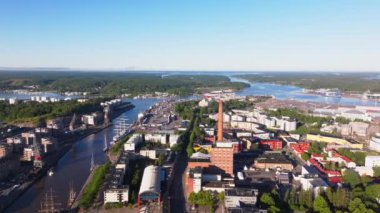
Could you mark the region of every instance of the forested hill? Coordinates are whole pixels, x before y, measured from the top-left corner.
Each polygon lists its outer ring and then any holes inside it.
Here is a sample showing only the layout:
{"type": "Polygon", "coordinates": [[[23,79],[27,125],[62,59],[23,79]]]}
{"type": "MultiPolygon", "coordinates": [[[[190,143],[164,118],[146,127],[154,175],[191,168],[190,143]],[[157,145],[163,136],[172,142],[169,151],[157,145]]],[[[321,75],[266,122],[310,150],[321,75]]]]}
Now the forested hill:
{"type": "Polygon", "coordinates": [[[62,92],[70,91],[85,92],[92,92],[105,95],[134,94],[157,92],[167,92],[178,95],[187,95],[193,93],[199,88],[219,88],[241,89],[249,85],[238,82],[230,82],[229,78],[225,76],[211,75],[174,75],[162,77],[160,73],[116,72],[76,72],[72,71],[68,72],[64,71],[55,72],[49,71],[0,71],[0,89],[20,89],[26,86],[33,86],[37,85],[39,90],[50,90],[62,92]]]}
{"type": "Polygon", "coordinates": [[[98,99],[92,99],[84,103],[77,102],[76,100],[56,102],[52,103],[25,102],[12,105],[4,101],[0,101],[0,120],[9,123],[26,123],[35,124],[46,121],[48,119],[52,119],[58,117],[67,116],[71,116],[75,113],[78,114],[82,114],[89,113],[102,110],[100,103],[110,99],[96,98],[98,99]]]}
{"type": "Polygon", "coordinates": [[[266,73],[261,73],[253,75],[252,74],[238,75],[242,78],[248,80],[252,82],[264,82],[280,84],[287,85],[293,85],[298,86],[304,88],[312,89],[325,88],[338,88],[344,91],[353,91],[364,92],[368,90],[375,92],[380,92],[380,82],[379,73],[364,73],[360,72],[356,73],[338,73],[316,72],[302,72],[304,73],[296,72],[268,72],[266,73]]]}

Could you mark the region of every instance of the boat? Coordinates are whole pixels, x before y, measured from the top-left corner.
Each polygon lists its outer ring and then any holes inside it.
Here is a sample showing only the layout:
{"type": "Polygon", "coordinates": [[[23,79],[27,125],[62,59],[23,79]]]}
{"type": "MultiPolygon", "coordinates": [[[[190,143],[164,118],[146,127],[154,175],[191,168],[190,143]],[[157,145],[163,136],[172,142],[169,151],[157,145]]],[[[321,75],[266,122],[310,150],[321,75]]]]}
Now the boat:
{"type": "Polygon", "coordinates": [[[51,176],[53,176],[54,173],[53,168],[50,168],[48,171],[48,175],[51,176]]]}
{"type": "Polygon", "coordinates": [[[91,163],[90,170],[91,171],[93,171],[95,169],[94,156],[92,151],[91,163]]]}
{"type": "Polygon", "coordinates": [[[73,184],[71,181],[69,195],[68,203],[68,207],[71,208],[75,201],[76,196],[76,192],[74,190],[73,184]]]}
{"type": "Polygon", "coordinates": [[[127,123],[128,119],[124,118],[122,118],[118,120],[115,126],[114,131],[116,132],[114,137],[113,138],[113,143],[115,143],[121,139],[128,134],[129,134],[129,129],[131,125],[127,123]]]}
{"type": "Polygon", "coordinates": [[[330,89],[322,88],[323,89],[319,89],[314,92],[317,94],[322,95],[326,97],[341,98],[342,95],[340,90],[337,88],[330,89]]]}
{"type": "Polygon", "coordinates": [[[332,89],[327,91],[326,90],[325,95],[326,97],[330,97],[339,98],[341,97],[341,93],[339,89],[332,89]]]}
{"type": "Polygon", "coordinates": [[[104,146],[103,151],[106,152],[107,152],[109,148],[108,149],[107,139],[105,135],[104,138],[104,146]]]}
{"type": "Polygon", "coordinates": [[[40,204],[40,210],[38,210],[38,213],[49,213],[62,212],[61,204],[56,202],[56,197],[53,193],[53,191],[50,187],[50,190],[46,193],[44,198],[43,199],[40,204]]]}

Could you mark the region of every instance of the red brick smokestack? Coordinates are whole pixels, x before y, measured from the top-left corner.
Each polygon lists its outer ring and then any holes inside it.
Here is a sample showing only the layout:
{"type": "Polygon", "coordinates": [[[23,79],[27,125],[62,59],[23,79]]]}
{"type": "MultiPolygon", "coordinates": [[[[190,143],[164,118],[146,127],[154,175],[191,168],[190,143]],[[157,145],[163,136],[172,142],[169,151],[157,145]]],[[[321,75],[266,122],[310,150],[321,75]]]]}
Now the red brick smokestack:
{"type": "Polygon", "coordinates": [[[218,119],[218,128],[217,141],[223,141],[223,104],[222,100],[219,100],[219,104],[218,119]]]}

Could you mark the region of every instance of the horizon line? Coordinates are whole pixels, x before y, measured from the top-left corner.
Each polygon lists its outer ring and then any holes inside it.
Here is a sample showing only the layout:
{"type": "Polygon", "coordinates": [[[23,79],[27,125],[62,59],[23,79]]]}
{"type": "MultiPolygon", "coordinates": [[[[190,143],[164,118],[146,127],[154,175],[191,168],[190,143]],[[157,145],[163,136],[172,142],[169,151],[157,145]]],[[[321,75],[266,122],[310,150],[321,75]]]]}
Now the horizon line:
{"type": "Polygon", "coordinates": [[[93,72],[260,72],[317,72],[321,72],[344,73],[360,72],[369,73],[380,73],[380,70],[233,70],[229,69],[223,70],[191,70],[187,69],[183,70],[179,69],[141,69],[119,68],[81,68],[59,67],[0,67],[0,71],[4,72],[5,71],[40,71],[59,72],[70,71],[93,72]]]}

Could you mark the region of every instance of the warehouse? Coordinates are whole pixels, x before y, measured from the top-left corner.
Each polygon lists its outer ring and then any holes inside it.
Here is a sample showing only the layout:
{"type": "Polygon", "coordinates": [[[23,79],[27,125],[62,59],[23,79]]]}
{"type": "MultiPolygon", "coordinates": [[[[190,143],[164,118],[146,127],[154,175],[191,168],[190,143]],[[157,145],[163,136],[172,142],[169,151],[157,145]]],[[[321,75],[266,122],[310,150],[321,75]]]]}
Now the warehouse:
{"type": "Polygon", "coordinates": [[[141,203],[149,201],[150,202],[152,201],[160,203],[161,182],[160,177],[161,168],[159,167],[151,165],[144,169],[144,171],[140,189],[138,197],[138,206],[139,208],[141,203]]]}

